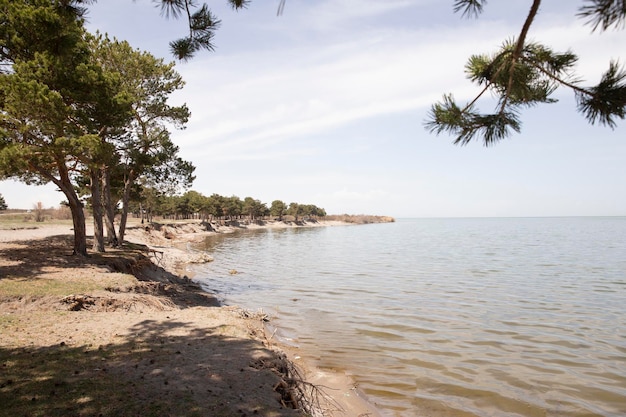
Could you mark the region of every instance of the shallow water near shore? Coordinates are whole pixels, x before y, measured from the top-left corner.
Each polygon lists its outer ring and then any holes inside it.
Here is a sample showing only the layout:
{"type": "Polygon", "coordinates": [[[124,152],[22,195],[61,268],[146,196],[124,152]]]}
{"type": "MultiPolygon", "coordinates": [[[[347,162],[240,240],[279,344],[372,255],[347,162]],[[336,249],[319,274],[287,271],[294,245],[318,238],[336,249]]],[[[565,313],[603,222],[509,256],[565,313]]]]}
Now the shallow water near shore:
{"type": "Polygon", "coordinates": [[[198,249],[210,251],[215,261],[195,268],[195,278],[229,304],[263,310],[274,317],[277,335],[296,346],[319,366],[348,372],[385,416],[626,416],[626,217],[596,218],[571,218],[400,219],[397,223],[313,228],[256,230],[208,237],[198,249]]]}

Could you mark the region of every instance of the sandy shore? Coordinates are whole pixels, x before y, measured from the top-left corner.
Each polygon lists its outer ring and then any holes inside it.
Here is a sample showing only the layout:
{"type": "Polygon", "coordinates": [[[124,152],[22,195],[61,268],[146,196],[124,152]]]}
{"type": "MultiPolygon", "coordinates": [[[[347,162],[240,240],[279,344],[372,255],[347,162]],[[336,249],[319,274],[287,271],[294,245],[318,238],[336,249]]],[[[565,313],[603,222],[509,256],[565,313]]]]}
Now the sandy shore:
{"type": "MultiPolygon", "coordinates": [[[[186,243],[200,239],[208,233],[229,233],[243,225],[213,226],[211,231],[199,223],[149,226],[134,225],[128,232],[129,247],[90,256],[87,261],[71,256],[71,229],[69,225],[50,225],[14,230],[0,230],[0,405],[0,415],[80,415],[125,416],[144,415],[211,416],[294,416],[303,414],[289,407],[308,408],[313,416],[378,416],[376,409],[364,400],[349,378],[309,367],[297,352],[290,352],[270,342],[265,331],[266,316],[234,307],[220,307],[215,298],[182,274],[188,263],[211,261],[206,254],[188,250],[186,243]]],[[[291,224],[273,223],[246,227],[302,227],[291,224]]],[[[311,227],[339,225],[335,223],[313,223],[311,227]]]]}

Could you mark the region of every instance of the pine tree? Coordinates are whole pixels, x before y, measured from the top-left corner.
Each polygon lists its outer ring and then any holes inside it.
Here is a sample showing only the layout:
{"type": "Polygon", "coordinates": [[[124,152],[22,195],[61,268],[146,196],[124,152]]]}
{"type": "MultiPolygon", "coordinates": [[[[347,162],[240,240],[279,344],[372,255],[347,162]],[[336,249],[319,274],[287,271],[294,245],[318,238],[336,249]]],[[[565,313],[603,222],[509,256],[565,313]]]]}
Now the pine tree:
{"type": "MultiPolygon", "coordinates": [[[[520,112],[525,108],[540,104],[556,102],[552,95],[560,86],[573,90],[576,98],[578,111],[592,124],[596,123],[615,128],[617,119],[624,119],[626,115],[626,71],[616,62],[610,62],[609,67],[596,86],[583,86],[573,73],[578,57],[572,52],[558,53],[539,43],[525,41],[527,34],[539,10],[541,0],[534,0],[522,29],[516,39],[504,42],[500,49],[491,55],[473,55],[466,65],[466,76],[481,88],[477,96],[467,104],[459,105],[451,94],[444,95],[443,100],[432,106],[425,126],[436,135],[445,132],[455,136],[454,143],[464,145],[480,137],[487,147],[521,130],[520,112]],[[490,113],[482,113],[477,106],[478,102],[489,91],[497,100],[496,109],[490,113]]],[[[585,0],[586,5],[580,8],[579,17],[585,18],[594,30],[606,30],[610,28],[623,26],[626,18],[626,2],[622,0],[585,0]]],[[[483,10],[487,0],[456,0],[454,4],[455,12],[461,12],[465,16],[478,16],[483,10]]]]}

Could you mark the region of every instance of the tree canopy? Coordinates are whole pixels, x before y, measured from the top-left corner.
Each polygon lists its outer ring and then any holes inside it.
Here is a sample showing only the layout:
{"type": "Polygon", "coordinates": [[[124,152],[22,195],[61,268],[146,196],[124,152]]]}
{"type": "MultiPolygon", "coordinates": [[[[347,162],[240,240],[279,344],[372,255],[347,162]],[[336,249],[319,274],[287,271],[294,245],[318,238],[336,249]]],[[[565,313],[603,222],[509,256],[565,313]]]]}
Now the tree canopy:
{"type": "MultiPolygon", "coordinates": [[[[543,103],[552,103],[556,101],[553,94],[560,86],[573,90],[576,98],[578,111],[592,124],[600,124],[615,128],[617,120],[626,118],[626,70],[616,61],[611,61],[597,86],[587,86],[575,75],[574,68],[578,58],[572,51],[556,52],[547,46],[526,40],[530,28],[539,11],[541,0],[534,0],[519,35],[514,39],[505,41],[497,52],[470,56],[465,69],[468,78],[480,87],[477,96],[469,102],[461,105],[456,102],[452,94],[445,94],[442,100],[431,107],[426,126],[432,132],[438,134],[446,132],[456,137],[453,143],[464,145],[481,137],[486,146],[492,145],[516,132],[521,132],[520,114],[523,109],[543,103]],[[496,109],[492,112],[483,113],[478,108],[478,102],[489,91],[496,100],[496,109]]],[[[592,31],[623,27],[626,17],[626,3],[622,0],[585,0],[579,11],[579,16],[592,26],[592,31]]],[[[487,0],[455,0],[454,11],[466,17],[478,17],[487,4],[487,0]]]]}
{"type": "Polygon", "coordinates": [[[77,6],[88,1],[0,0],[0,90],[0,178],[15,178],[27,183],[54,183],[66,196],[74,224],[74,254],[86,255],[85,218],[81,194],[89,197],[94,219],[94,249],[103,250],[103,215],[107,212],[109,234],[113,234],[113,202],[111,182],[123,183],[129,189],[135,180],[143,176],[161,184],[191,185],[193,166],[177,156],[178,148],[171,141],[167,127],[183,127],[190,115],[186,106],[170,106],[167,101],[169,94],[183,86],[182,78],[173,70],[173,64],[166,64],[148,54],[134,50],[126,43],[87,34],[82,17],[85,10],[77,6]]]}
{"type": "Polygon", "coordinates": [[[65,195],[72,211],[75,231],[74,253],[86,256],[85,221],[82,202],[77,193],[76,178],[104,160],[109,149],[100,141],[99,134],[104,125],[117,122],[129,116],[125,98],[116,94],[117,77],[111,77],[91,61],[80,9],[73,8],[73,2],[53,2],[41,0],[28,0],[16,1],[0,0],[0,8],[3,12],[0,24],[0,57],[3,71],[0,75],[0,178],[12,177],[28,183],[54,183],[65,195]]]}
{"type": "MultiPolygon", "coordinates": [[[[176,106],[169,104],[169,96],[174,92],[183,88],[184,82],[179,74],[175,71],[173,63],[167,63],[149,53],[135,50],[125,41],[110,40],[107,36],[98,35],[93,42],[94,56],[103,67],[121,76],[121,90],[131,99],[131,119],[108,139],[115,147],[116,163],[108,166],[102,174],[105,182],[117,181],[120,185],[111,191],[122,201],[123,209],[120,223],[119,240],[123,240],[127,216],[127,208],[131,191],[139,179],[142,184],[157,188],[167,193],[174,194],[180,189],[186,189],[193,183],[195,166],[177,156],[179,148],[172,142],[169,127],[183,129],[188,120],[190,113],[186,105],[176,106]]],[[[113,207],[108,206],[107,215],[112,217],[114,213],[113,207]]],[[[111,219],[107,228],[113,227],[111,219]]],[[[113,235],[115,230],[110,230],[108,234],[113,235]]]]}
{"type": "Polygon", "coordinates": [[[280,221],[287,215],[293,216],[297,222],[299,218],[314,219],[325,217],[327,213],[324,209],[312,204],[301,204],[293,202],[288,205],[280,200],[273,200],[269,209],[264,202],[249,196],[242,199],[235,195],[229,196],[224,196],[217,194],[206,196],[194,190],[190,190],[181,195],[167,195],[149,187],[145,187],[140,195],[131,202],[132,210],[141,214],[145,211],[149,218],[155,215],[184,219],[195,218],[216,220],[221,219],[234,220],[245,219],[252,221],[263,219],[271,216],[280,221]]]}

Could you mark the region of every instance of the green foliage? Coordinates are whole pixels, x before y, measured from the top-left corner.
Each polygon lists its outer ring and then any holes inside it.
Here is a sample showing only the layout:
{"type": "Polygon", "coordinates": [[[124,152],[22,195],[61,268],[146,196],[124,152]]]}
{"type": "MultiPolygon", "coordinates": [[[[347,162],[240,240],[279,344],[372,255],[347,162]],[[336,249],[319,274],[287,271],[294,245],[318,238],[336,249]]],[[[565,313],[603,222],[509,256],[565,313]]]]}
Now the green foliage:
{"type": "Polygon", "coordinates": [[[86,45],[83,41],[84,30],[78,17],[55,3],[35,0],[14,2],[0,1],[0,6],[6,13],[0,32],[2,47],[2,64],[11,70],[0,74],[0,91],[2,115],[0,122],[2,133],[0,148],[1,177],[12,176],[27,182],[61,181],[61,176],[69,177],[82,159],[74,152],[81,147],[66,139],[86,134],[95,112],[102,112],[101,87],[106,83],[97,69],[89,65],[86,45]],[[59,44],[51,44],[48,39],[55,39],[59,44]]]}
{"type": "Polygon", "coordinates": [[[5,210],[7,210],[8,207],[4,198],[1,193],[0,195],[0,211],[5,210]]]}
{"type": "Polygon", "coordinates": [[[44,0],[0,1],[0,54],[0,74],[0,178],[14,177],[28,183],[54,182],[65,194],[73,213],[75,232],[75,253],[86,254],[83,205],[76,192],[80,189],[86,195],[91,195],[95,226],[99,223],[97,240],[101,237],[101,194],[110,203],[111,183],[124,188],[124,195],[129,195],[134,182],[138,178],[174,191],[189,186],[193,180],[194,165],[178,157],[178,147],[171,142],[168,126],[182,128],[190,116],[186,106],[172,106],[168,104],[168,96],[185,84],[172,63],[167,64],[149,54],[134,50],[125,42],[112,41],[100,35],[93,36],[84,31],[82,16],[87,0],[48,1],[44,0]]]}
{"type": "MultiPolygon", "coordinates": [[[[213,40],[215,31],[219,28],[221,22],[210,10],[205,2],[200,6],[194,0],[160,0],[161,13],[164,17],[168,18],[178,19],[184,16],[188,18],[188,27],[189,31],[188,35],[171,42],[170,47],[172,53],[177,59],[185,61],[192,58],[197,52],[203,49],[210,51],[214,50],[213,40]]],[[[227,0],[234,10],[244,8],[249,4],[249,0],[227,0]]]]}
{"type": "Polygon", "coordinates": [[[626,113],[626,71],[620,69],[618,63],[611,61],[609,69],[602,77],[600,82],[597,86],[589,88],[589,95],[582,92],[577,92],[578,109],[593,125],[597,121],[601,124],[607,125],[613,128],[616,126],[615,118],[625,119],[626,113]]]}
{"type": "Polygon", "coordinates": [[[455,144],[460,144],[465,145],[477,137],[483,137],[485,145],[490,145],[508,136],[510,128],[519,133],[520,129],[520,123],[517,113],[503,112],[485,115],[479,113],[470,105],[463,109],[459,108],[451,95],[444,96],[444,102],[433,105],[431,109],[431,117],[432,121],[429,124],[431,131],[437,133],[448,132],[456,136],[455,144]]]}
{"type": "Polygon", "coordinates": [[[454,3],[454,13],[462,12],[462,15],[468,17],[477,17],[483,10],[484,5],[488,2],[485,0],[456,0],[454,3]]]}
{"type": "Polygon", "coordinates": [[[224,208],[223,210],[225,198],[217,194],[212,194],[207,200],[206,205],[207,213],[210,215],[218,218],[224,216],[224,208]]]}
{"type": "Polygon", "coordinates": [[[243,211],[243,201],[239,197],[232,195],[234,196],[224,198],[223,202],[223,206],[222,208],[225,216],[231,219],[235,219],[242,215],[243,211]]]}
{"type": "MultiPolygon", "coordinates": [[[[57,56],[64,55],[72,51],[76,52],[74,48],[79,42],[81,35],[79,28],[85,9],[78,7],[79,1],[19,0],[0,0],[0,60],[1,64],[13,63],[19,60],[29,60],[34,58],[37,53],[51,53],[57,56]]],[[[0,72],[6,72],[7,68],[0,66],[0,72]]]]}
{"type": "Polygon", "coordinates": [[[301,204],[293,202],[288,205],[287,214],[293,216],[297,222],[301,217],[308,218],[312,218],[325,217],[326,215],[325,210],[314,205],[310,204],[301,204]]]}
{"type": "Polygon", "coordinates": [[[91,41],[96,61],[109,72],[116,74],[120,79],[120,94],[130,99],[132,119],[126,124],[111,133],[109,140],[114,144],[123,170],[119,173],[132,180],[142,176],[155,187],[161,187],[163,192],[175,194],[180,187],[188,188],[194,180],[193,173],[195,169],[192,164],[178,157],[179,148],[172,142],[168,127],[183,128],[188,120],[190,113],[186,105],[171,106],[168,101],[172,93],[183,88],[184,82],[179,74],[175,71],[173,63],[167,63],[147,52],[135,50],[125,41],[112,40],[105,36],[97,35],[91,41]]]}
{"type": "Polygon", "coordinates": [[[270,211],[270,215],[273,216],[278,217],[282,221],[282,217],[286,214],[287,206],[284,202],[280,200],[275,200],[271,202],[270,211]]]}
{"type": "Polygon", "coordinates": [[[244,217],[252,221],[272,216],[280,218],[287,214],[300,218],[313,219],[326,216],[326,210],[311,204],[305,204],[291,203],[288,209],[286,204],[280,200],[274,200],[270,208],[259,200],[252,197],[247,197],[242,200],[236,196],[227,197],[216,194],[207,197],[196,191],[190,190],[179,196],[166,195],[153,188],[144,186],[140,200],[142,204],[134,204],[134,210],[139,210],[139,206],[154,215],[184,219],[193,218],[206,218],[238,220],[244,217]]]}
{"type": "MultiPolygon", "coordinates": [[[[3,130],[3,142],[0,149],[10,155],[20,154],[23,163],[3,164],[3,175],[30,178],[34,176],[41,182],[60,180],[63,170],[77,173],[94,161],[104,161],[111,152],[111,148],[97,138],[107,126],[123,124],[130,119],[130,99],[119,91],[120,78],[106,72],[90,59],[88,44],[80,20],[66,22],[67,26],[61,30],[66,34],[72,26],[75,45],[65,44],[66,50],[30,51],[17,48],[4,54],[14,60],[11,72],[0,75],[0,84],[3,114],[0,123],[3,130]]],[[[40,13],[40,9],[28,6],[14,12],[19,16],[40,13]]],[[[20,45],[19,34],[13,34],[12,43],[20,45]]],[[[32,28],[26,31],[24,40],[34,30],[32,28]]],[[[4,162],[10,159],[5,156],[0,159],[4,162]]]]}
{"type": "Polygon", "coordinates": [[[252,220],[265,217],[265,216],[269,215],[270,211],[264,203],[257,199],[250,197],[246,197],[243,202],[242,209],[243,214],[247,216],[252,220]]]}
{"type": "Polygon", "coordinates": [[[293,216],[297,222],[301,212],[301,205],[295,202],[291,202],[288,207],[287,212],[287,214],[293,216]]]}
{"type": "Polygon", "coordinates": [[[586,0],[587,5],[581,7],[580,10],[579,16],[587,19],[587,23],[592,25],[592,31],[599,29],[603,31],[607,30],[612,26],[618,27],[624,25],[626,18],[626,3],[622,0],[586,0]]]}
{"type": "MultiPolygon", "coordinates": [[[[468,79],[482,88],[474,99],[463,105],[458,105],[451,94],[444,95],[442,100],[431,107],[425,125],[432,133],[440,134],[445,132],[455,137],[454,143],[464,145],[480,137],[486,146],[492,145],[516,132],[521,132],[520,112],[523,108],[545,103],[554,103],[553,93],[561,86],[574,90],[578,109],[591,124],[599,123],[615,129],[617,120],[626,118],[626,73],[617,62],[612,62],[598,85],[584,88],[578,79],[572,74],[578,57],[570,51],[558,53],[543,45],[533,42],[526,42],[526,35],[539,9],[540,0],[534,0],[526,21],[517,39],[505,42],[495,54],[489,55],[484,54],[471,56],[465,68],[468,79]],[[487,91],[497,100],[493,113],[481,113],[476,105],[487,91]]],[[[622,0],[586,0],[592,4],[581,7],[579,16],[590,18],[595,30],[599,27],[604,30],[613,25],[618,26],[622,25],[626,16],[626,9],[622,0]]],[[[462,12],[464,16],[478,16],[487,2],[483,0],[457,0],[454,4],[454,12],[462,12]]]]}
{"type": "Polygon", "coordinates": [[[577,60],[576,56],[570,53],[558,54],[543,46],[535,43],[530,43],[524,46],[522,54],[519,58],[515,58],[515,49],[518,44],[514,41],[507,41],[502,47],[500,52],[493,56],[481,55],[475,55],[470,58],[466,68],[467,77],[473,82],[491,89],[500,99],[500,105],[506,105],[503,101],[509,101],[515,105],[532,105],[543,102],[554,102],[557,101],[548,97],[559,87],[556,78],[561,77],[566,77],[577,60]]]}
{"type": "Polygon", "coordinates": [[[325,217],[327,214],[325,210],[316,206],[311,204],[309,204],[301,205],[303,204],[299,205],[299,210],[302,216],[306,218],[314,218],[325,217]]]}

